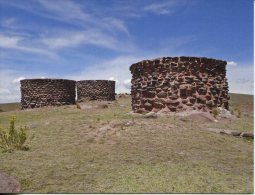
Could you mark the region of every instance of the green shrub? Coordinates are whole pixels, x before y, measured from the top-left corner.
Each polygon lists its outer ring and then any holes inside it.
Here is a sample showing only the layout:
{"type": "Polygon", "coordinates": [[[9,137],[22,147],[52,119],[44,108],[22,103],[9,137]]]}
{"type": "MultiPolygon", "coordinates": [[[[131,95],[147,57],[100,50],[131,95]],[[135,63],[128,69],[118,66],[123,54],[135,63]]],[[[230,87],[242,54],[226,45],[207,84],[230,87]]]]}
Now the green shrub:
{"type": "Polygon", "coordinates": [[[219,114],[219,112],[217,108],[215,106],[212,110],[212,113],[215,119],[219,114]]]}
{"type": "Polygon", "coordinates": [[[77,102],[76,105],[77,109],[81,109],[81,107],[77,102]]]}
{"type": "Polygon", "coordinates": [[[237,113],[237,117],[240,118],[241,118],[241,116],[242,114],[240,109],[238,108],[236,109],[237,113]]]}
{"type": "MultiPolygon", "coordinates": [[[[239,107],[235,107],[233,110],[233,115],[234,113],[237,118],[241,118],[242,114],[241,109],[239,107]]],[[[231,111],[231,113],[232,113],[232,112],[231,111]]]]}
{"type": "Polygon", "coordinates": [[[0,148],[1,148],[5,151],[13,151],[14,149],[23,150],[27,150],[28,148],[24,146],[25,141],[27,140],[27,127],[21,127],[18,129],[15,128],[15,123],[16,117],[13,116],[10,120],[9,125],[9,129],[3,129],[0,125],[0,148]]]}

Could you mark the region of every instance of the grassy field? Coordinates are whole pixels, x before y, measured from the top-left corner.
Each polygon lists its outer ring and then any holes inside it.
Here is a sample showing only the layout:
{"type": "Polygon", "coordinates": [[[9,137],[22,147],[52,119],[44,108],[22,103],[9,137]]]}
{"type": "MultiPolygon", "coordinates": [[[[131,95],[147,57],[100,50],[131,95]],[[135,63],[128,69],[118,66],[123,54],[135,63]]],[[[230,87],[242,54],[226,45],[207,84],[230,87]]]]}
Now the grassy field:
{"type": "Polygon", "coordinates": [[[127,114],[131,111],[130,98],[120,98],[105,108],[94,101],[80,106],[83,108],[78,110],[75,105],[50,108],[43,108],[21,111],[17,109],[19,105],[9,105],[10,112],[7,105],[0,105],[5,112],[0,112],[0,123],[7,127],[9,118],[14,115],[17,117],[17,126],[24,125],[29,126],[29,135],[35,137],[26,144],[31,148],[27,151],[15,151],[11,153],[0,153],[0,170],[16,177],[22,186],[22,192],[33,193],[103,193],[136,193],[253,193],[253,140],[228,136],[206,131],[205,127],[215,127],[233,129],[243,131],[253,131],[253,96],[231,94],[231,111],[240,117],[230,121],[228,120],[203,124],[198,121],[184,121],[172,116],[167,116],[155,118],[137,118],[127,114]]]}
{"type": "Polygon", "coordinates": [[[6,103],[4,104],[0,104],[0,112],[3,112],[16,110],[20,109],[20,103],[6,103]]]}

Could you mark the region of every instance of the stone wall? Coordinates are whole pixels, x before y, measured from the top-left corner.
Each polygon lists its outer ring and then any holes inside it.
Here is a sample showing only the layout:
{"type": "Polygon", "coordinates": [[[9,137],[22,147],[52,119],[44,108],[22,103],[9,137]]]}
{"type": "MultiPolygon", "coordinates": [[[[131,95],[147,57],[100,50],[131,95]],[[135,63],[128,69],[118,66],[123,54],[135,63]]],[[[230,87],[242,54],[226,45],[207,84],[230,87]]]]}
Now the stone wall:
{"type": "Polygon", "coordinates": [[[228,102],[229,98],[228,91],[228,84],[226,76],[226,61],[217,60],[208,58],[186,57],[164,57],[152,60],[145,60],[131,65],[130,70],[132,74],[131,88],[132,104],[132,108],[134,112],[140,112],[153,111],[157,112],[162,109],[173,112],[187,110],[195,110],[210,111],[215,107],[223,107],[228,109],[228,102]]]}
{"type": "Polygon", "coordinates": [[[21,103],[22,109],[33,108],[41,107],[46,106],[55,106],[73,104],[75,103],[75,81],[71,80],[59,79],[26,79],[20,81],[21,83],[21,103]]]}
{"type": "Polygon", "coordinates": [[[78,81],[76,82],[77,90],[77,101],[82,102],[82,101],[91,100],[102,100],[111,101],[115,100],[115,81],[105,80],[81,80],[83,81],[78,81]]]}

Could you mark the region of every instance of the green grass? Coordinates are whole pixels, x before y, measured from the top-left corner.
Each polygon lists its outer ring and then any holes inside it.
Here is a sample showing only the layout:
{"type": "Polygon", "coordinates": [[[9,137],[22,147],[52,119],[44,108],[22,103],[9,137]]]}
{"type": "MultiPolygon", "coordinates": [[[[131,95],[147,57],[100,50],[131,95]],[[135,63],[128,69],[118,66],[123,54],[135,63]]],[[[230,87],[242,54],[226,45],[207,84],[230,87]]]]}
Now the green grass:
{"type": "MultiPolygon", "coordinates": [[[[0,153],[0,170],[16,177],[21,184],[24,193],[103,193],[131,193],[135,192],[152,193],[253,193],[253,141],[214,133],[205,131],[203,126],[195,121],[182,121],[175,117],[160,117],[155,119],[135,118],[135,126],[118,126],[105,132],[100,132],[101,127],[106,127],[112,121],[124,123],[134,118],[126,114],[131,111],[130,98],[120,98],[106,108],[93,108],[77,109],[76,105],[20,111],[16,110],[0,113],[0,123],[7,126],[9,117],[13,115],[17,117],[17,126],[25,125],[29,127],[28,134],[34,134],[34,138],[29,144],[30,151],[15,151],[11,153],[0,153]]],[[[234,105],[238,106],[253,117],[253,111],[248,110],[245,104],[253,105],[250,97],[246,98],[242,96],[232,98],[234,105]],[[238,97],[243,99],[238,103],[238,97]]],[[[244,116],[237,121],[248,120],[248,129],[252,127],[250,119],[244,116]]],[[[90,102],[89,105],[95,106],[97,102],[90,102]]],[[[227,125],[222,122],[222,126],[227,125]]]]}
{"type": "Polygon", "coordinates": [[[243,132],[249,132],[253,131],[254,127],[254,115],[253,111],[254,107],[254,102],[253,95],[234,94],[230,94],[230,106],[229,110],[232,111],[237,118],[234,120],[227,120],[224,122],[209,124],[210,127],[213,127],[222,128],[235,130],[243,132]],[[238,113],[238,112],[240,113],[240,118],[238,113]]]}

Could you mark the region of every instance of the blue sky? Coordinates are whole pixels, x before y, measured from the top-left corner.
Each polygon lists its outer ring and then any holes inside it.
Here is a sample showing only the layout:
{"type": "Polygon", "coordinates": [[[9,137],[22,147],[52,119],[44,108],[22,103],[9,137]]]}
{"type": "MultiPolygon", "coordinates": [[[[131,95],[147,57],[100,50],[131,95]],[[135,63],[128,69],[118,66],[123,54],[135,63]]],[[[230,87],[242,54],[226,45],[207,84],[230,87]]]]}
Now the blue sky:
{"type": "Polygon", "coordinates": [[[129,71],[129,66],[137,61],[165,56],[204,56],[228,61],[227,72],[230,88],[230,92],[253,94],[253,0],[247,0],[129,0],[75,0],[0,0],[0,102],[11,102],[20,100],[19,80],[23,78],[53,77],[79,80],[92,79],[107,79],[116,80],[116,92],[129,92],[131,75],[129,71]]]}

